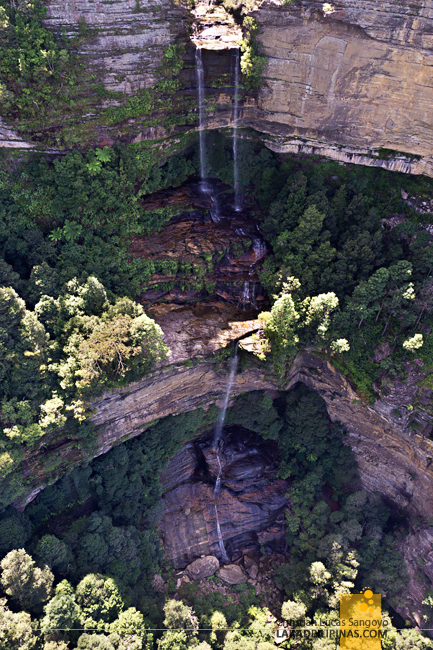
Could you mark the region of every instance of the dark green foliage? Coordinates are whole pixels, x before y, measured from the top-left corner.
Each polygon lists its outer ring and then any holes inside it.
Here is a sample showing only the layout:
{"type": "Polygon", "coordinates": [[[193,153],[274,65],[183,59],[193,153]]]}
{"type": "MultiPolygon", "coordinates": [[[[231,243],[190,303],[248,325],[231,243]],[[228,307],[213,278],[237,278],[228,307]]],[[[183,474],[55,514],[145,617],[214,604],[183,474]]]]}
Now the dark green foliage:
{"type": "Polygon", "coordinates": [[[7,282],[18,282],[10,274],[13,270],[24,280],[30,279],[22,296],[34,304],[44,292],[56,297],[57,287],[75,277],[86,280],[89,275],[96,275],[110,291],[118,295],[135,296],[153,267],[145,260],[129,260],[127,246],[131,236],[150,232],[161,227],[172,215],[172,209],[148,211],[140,207],[139,197],[167,186],[181,184],[194,170],[190,161],[182,156],[174,156],[160,168],[155,156],[146,151],[139,152],[132,147],[106,147],[98,157],[98,150],[84,155],[74,151],[50,164],[43,156],[35,155],[15,175],[3,169],[0,191],[0,253],[13,268],[5,267],[0,272],[7,282]]]}
{"type": "Polygon", "coordinates": [[[23,548],[31,535],[31,524],[26,514],[20,513],[9,505],[0,515],[0,556],[2,557],[7,554],[10,550],[18,548],[23,548]]]}
{"type": "MultiPolygon", "coordinates": [[[[394,549],[397,536],[403,534],[400,525],[394,532],[394,525],[390,520],[390,512],[379,497],[372,497],[357,489],[359,484],[356,462],[350,447],[344,444],[345,432],[341,426],[330,422],[322,397],[299,384],[295,389],[272,401],[266,394],[250,393],[240,397],[228,412],[228,421],[261,432],[262,426],[266,437],[277,438],[281,457],[279,476],[289,480],[290,507],[287,516],[287,541],[293,561],[277,570],[277,583],[291,598],[304,589],[309,589],[308,573],[310,565],[319,559],[330,570],[333,580],[339,582],[342,575],[352,580],[358,575],[359,585],[364,580],[375,583],[379,592],[384,593],[391,604],[396,604],[408,579],[403,570],[401,554],[394,549]]],[[[323,606],[327,607],[336,600],[331,588],[323,596],[323,606]]],[[[314,608],[319,606],[315,595],[314,608]]]]}
{"type": "MultiPolygon", "coordinates": [[[[41,537],[36,546],[36,557],[53,557],[57,560],[66,546],[69,566],[68,575],[78,579],[90,572],[109,573],[130,586],[137,584],[149,585],[160,558],[159,541],[154,527],[162,513],[160,508],[161,486],[159,475],[184,441],[194,437],[216,420],[218,412],[212,407],[206,414],[200,410],[165,419],[151,427],[138,438],[121,445],[93,462],[91,466],[76,469],[51,487],[44,490],[28,507],[26,512],[41,537]],[[89,516],[75,517],[84,503],[93,511],[89,516]],[[46,529],[55,531],[55,535],[45,535],[46,529]]],[[[53,571],[62,571],[61,566],[52,564],[53,571]]]]}
{"type": "Polygon", "coordinates": [[[68,51],[57,42],[52,32],[42,26],[41,22],[46,13],[46,7],[38,0],[32,3],[12,2],[1,0],[0,5],[0,54],[1,66],[0,81],[1,115],[8,116],[33,117],[40,114],[52,99],[54,89],[60,88],[62,73],[66,70],[69,59],[68,51]]]}
{"type": "Polygon", "coordinates": [[[55,570],[64,572],[72,558],[69,548],[65,543],[54,535],[44,535],[38,542],[34,555],[37,562],[41,565],[46,565],[55,570]]]}

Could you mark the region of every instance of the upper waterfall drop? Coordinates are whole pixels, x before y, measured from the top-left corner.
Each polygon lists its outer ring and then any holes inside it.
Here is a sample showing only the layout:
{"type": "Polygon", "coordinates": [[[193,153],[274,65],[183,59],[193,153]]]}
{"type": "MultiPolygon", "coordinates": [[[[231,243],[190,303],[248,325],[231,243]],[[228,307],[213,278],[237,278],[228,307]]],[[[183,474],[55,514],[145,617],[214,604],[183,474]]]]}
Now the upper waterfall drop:
{"type": "Polygon", "coordinates": [[[241,211],[241,200],[239,188],[239,177],[238,154],[238,139],[237,134],[239,114],[239,79],[240,57],[240,49],[236,48],[235,65],[235,75],[234,98],[233,130],[233,153],[234,175],[234,187],[235,199],[234,206],[236,211],[241,211]]]}
{"type": "Polygon", "coordinates": [[[195,55],[197,84],[198,105],[199,113],[199,139],[200,161],[201,191],[210,195],[211,203],[210,213],[212,220],[217,224],[220,220],[220,215],[218,201],[217,197],[211,185],[209,185],[206,179],[207,162],[204,123],[204,116],[205,112],[204,107],[205,100],[204,81],[204,69],[202,53],[202,49],[196,45],[195,55]]]}
{"type": "Polygon", "coordinates": [[[199,117],[199,138],[200,160],[200,170],[202,186],[204,192],[207,188],[205,180],[206,174],[206,163],[205,140],[205,136],[203,128],[204,116],[204,70],[202,56],[202,51],[200,47],[196,47],[195,55],[197,82],[198,103],[199,117]]]}

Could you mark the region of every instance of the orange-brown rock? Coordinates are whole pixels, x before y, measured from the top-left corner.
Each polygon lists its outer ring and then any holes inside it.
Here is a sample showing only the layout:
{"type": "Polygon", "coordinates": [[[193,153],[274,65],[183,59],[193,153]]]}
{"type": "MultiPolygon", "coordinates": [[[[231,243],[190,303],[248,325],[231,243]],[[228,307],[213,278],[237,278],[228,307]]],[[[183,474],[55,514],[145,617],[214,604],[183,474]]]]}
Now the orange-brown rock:
{"type": "Polygon", "coordinates": [[[143,287],[139,299],[145,306],[157,302],[192,303],[210,297],[227,301],[240,306],[255,306],[265,302],[265,295],[259,281],[258,272],[268,252],[267,245],[249,214],[236,214],[226,198],[221,197],[219,212],[212,220],[208,214],[211,207],[210,193],[200,192],[198,184],[191,183],[182,188],[157,193],[147,198],[143,205],[148,211],[169,206],[175,210],[175,216],[158,231],[147,236],[133,238],[129,247],[132,256],[144,258],[155,263],[155,271],[143,287]]]}

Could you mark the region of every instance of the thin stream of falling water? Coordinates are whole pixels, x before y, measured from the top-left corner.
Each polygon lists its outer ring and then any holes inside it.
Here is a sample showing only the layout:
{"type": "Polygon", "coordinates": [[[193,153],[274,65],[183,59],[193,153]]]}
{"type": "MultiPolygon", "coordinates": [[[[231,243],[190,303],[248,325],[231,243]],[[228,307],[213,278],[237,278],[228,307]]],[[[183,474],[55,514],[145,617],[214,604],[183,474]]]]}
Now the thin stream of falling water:
{"type": "Polygon", "coordinates": [[[219,546],[223,562],[228,563],[230,562],[225,548],[221,530],[218,515],[218,511],[217,506],[215,503],[215,508],[216,522],[218,538],[219,546]]]}
{"type": "Polygon", "coordinates": [[[239,112],[239,72],[240,62],[239,47],[236,51],[235,70],[235,82],[234,105],[233,128],[233,150],[234,172],[235,211],[240,211],[241,209],[240,201],[239,182],[238,148],[238,139],[237,135],[239,112]]]}
{"type": "Polygon", "coordinates": [[[223,405],[217,425],[215,430],[214,439],[214,445],[215,449],[218,449],[218,444],[221,437],[224,422],[229,400],[230,394],[236,371],[237,367],[238,357],[238,344],[236,344],[235,351],[231,361],[230,369],[226,392],[224,400],[223,405]]]}
{"type": "Polygon", "coordinates": [[[197,47],[195,51],[196,72],[197,76],[198,99],[199,119],[199,139],[200,161],[200,170],[202,186],[203,191],[206,191],[205,177],[206,173],[205,146],[205,134],[203,129],[204,115],[204,72],[201,48],[197,47]]]}
{"type": "Polygon", "coordinates": [[[217,198],[212,188],[208,184],[206,180],[206,168],[207,164],[206,157],[206,149],[204,123],[205,107],[204,74],[204,68],[201,48],[196,47],[195,54],[198,99],[199,119],[199,140],[200,162],[201,191],[210,195],[211,203],[210,213],[212,220],[217,224],[220,220],[219,207],[217,198]]]}

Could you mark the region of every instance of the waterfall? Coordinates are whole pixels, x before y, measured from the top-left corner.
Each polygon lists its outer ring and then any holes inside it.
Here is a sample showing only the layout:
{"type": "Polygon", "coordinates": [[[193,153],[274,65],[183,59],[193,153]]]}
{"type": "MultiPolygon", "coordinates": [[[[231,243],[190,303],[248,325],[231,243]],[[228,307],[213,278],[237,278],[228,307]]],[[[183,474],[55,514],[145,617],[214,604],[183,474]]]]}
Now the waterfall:
{"type": "Polygon", "coordinates": [[[212,188],[206,183],[206,150],[205,141],[204,120],[205,110],[204,77],[204,69],[201,48],[196,46],[195,55],[197,82],[199,117],[199,140],[200,162],[201,190],[205,193],[210,194],[211,204],[210,214],[212,220],[216,223],[220,222],[220,217],[218,201],[212,188]]]}
{"type": "Polygon", "coordinates": [[[214,490],[214,496],[217,496],[219,492],[221,483],[221,476],[222,468],[219,453],[219,443],[221,438],[223,426],[228,405],[231,389],[236,372],[238,357],[237,359],[238,344],[236,344],[235,352],[232,358],[226,392],[223,405],[215,431],[214,438],[214,447],[219,468],[214,490]]]}
{"type": "Polygon", "coordinates": [[[246,281],[244,283],[243,290],[241,298],[241,302],[244,309],[245,309],[245,305],[249,302],[249,292],[250,294],[249,287],[249,283],[250,282],[246,281]]]}
{"type": "Polygon", "coordinates": [[[215,508],[216,522],[218,538],[219,546],[223,562],[228,563],[230,562],[225,548],[220,526],[218,515],[217,505],[215,503],[215,508]]]}
{"type": "Polygon", "coordinates": [[[266,245],[262,239],[255,237],[253,239],[253,244],[254,258],[256,262],[259,258],[260,259],[266,255],[267,251],[266,245]]]}
{"type": "Polygon", "coordinates": [[[232,358],[231,362],[228,382],[225,396],[222,409],[220,415],[215,431],[214,438],[214,446],[217,451],[218,448],[218,444],[222,435],[222,431],[229,400],[231,388],[233,383],[237,367],[238,358],[237,355],[238,348],[238,344],[236,344],[235,352],[232,358]]]}
{"type": "Polygon", "coordinates": [[[202,189],[206,192],[206,184],[205,180],[206,172],[205,147],[205,134],[203,129],[204,115],[204,72],[201,48],[197,47],[195,51],[195,56],[197,79],[198,97],[199,119],[199,138],[200,160],[200,171],[201,175],[202,189]]]}
{"type": "Polygon", "coordinates": [[[241,211],[239,188],[238,150],[238,141],[237,134],[239,111],[239,72],[240,62],[239,47],[236,51],[235,68],[235,82],[234,105],[233,128],[233,150],[234,172],[235,211],[241,211]]]}

